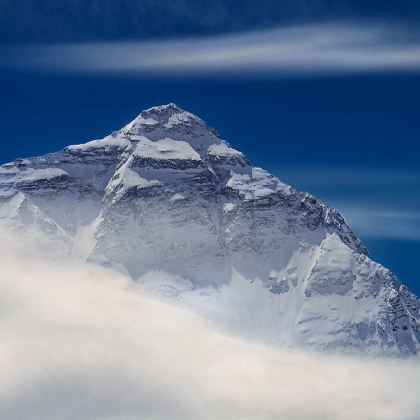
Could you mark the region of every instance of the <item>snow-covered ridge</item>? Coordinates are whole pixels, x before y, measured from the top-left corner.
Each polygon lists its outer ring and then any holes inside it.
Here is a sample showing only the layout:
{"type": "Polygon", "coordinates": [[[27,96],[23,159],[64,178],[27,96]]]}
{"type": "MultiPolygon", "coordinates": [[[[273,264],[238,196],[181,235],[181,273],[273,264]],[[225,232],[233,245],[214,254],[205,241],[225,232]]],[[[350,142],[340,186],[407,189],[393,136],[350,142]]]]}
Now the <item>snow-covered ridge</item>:
{"type": "Polygon", "coordinates": [[[190,120],[196,120],[196,117],[192,114],[188,112],[182,111],[174,114],[169,117],[168,121],[164,126],[165,128],[170,129],[177,125],[188,124],[190,120]]]}
{"type": "Polygon", "coordinates": [[[116,202],[123,197],[131,188],[140,189],[159,185],[161,183],[157,180],[149,180],[140,176],[135,170],[131,169],[131,167],[133,160],[133,156],[132,156],[120,166],[106,186],[105,193],[112,197],[112,202],[116,202]]]}
{"type": "Polygon", "coordinates": [[[136,156],[153,159],[162,160],[170,159],[171,160],[187,160],[200,161],[201,159],[200,155],[185,141],[175,140],[169,138],[165,138],[157,141],[149,141],[146,137],[139,142],[139,143],[133,153],[136,156]]]}
{"type": "Polygon", "coordinates": [[[208,150],[208,154],[215,156],[227,157],[236,156],[243,156],[242,152],[236,150],[230,147],[226,144],[227,143],[223,141],[219,144],[213,144],[209,146],[208,150]]]}
{"type": "Polygon", "coordinates": [[[93,140],[83,144],[73,145],[67,146],[66,149],[70,152],[80,152],[87,151],[100,148],[104,149],[104,151],[108,151],[114,148],[118,148],[122,149],[130,147],[130,143],[127,140],[120,137],[107,136],[103,139],[93,140]]]}
{"type": "Polygon", "coordinates": [[[64,176],[68,176],[68,173],[63,170],[59,168],[44,168],[40,169],[28,168],[24,170],[20,170],[14,167],[9,170],[3,169],[0,174],[7,175],[13,175],[13,177],[9,179],[7,178],[1,181],[5,183],[9,181],[13,182],[26,181],[36,181],[42,179],[49,179],[64,176]]]}
{"type": "Polygon", "coordinates": [[[105,138],[67,147],[62,151],[39,157],[22,159],[0,166],[0,228],[13,229],[23,236],[30,228],[42,232],[41,237],[61,252],[68,252],[79,239],[79,232],[92,232],[87,253],[89,261],[113,266],[137,279],[151,271],[170,273],[174,283],[147,285],[151,289],[192,307],[217,320],[220,313],[229,314],[232,326],[241,329],[242,324],[253,327],[252,334],[261,334],[278,343],[323,349],[379,354],[416,354],[420,347],[420,302],[389,270],[370,259],[360,239],[356,237],[339,212],[321,202],[310,194],[298,192],[263,169],[257,168],[239,151],[234,149],[200,118],[172,104],[147,109],[128,124],[105,138]],[[220,311],[220,305],[227,305],[227,310],[220,311]]]}
{"type": "Polygon", "coordinates": [[[290,195],[293,191],[291,187],[283,183],[263,169],[259,168],[252,168],[252,172],[251,175],[245,174],[238,174],[231,170],[231,176],[225,186],[239,192],[239,195],[244,198],[245,201],[260,199],[279,192],[286,195],[290,195]]]}

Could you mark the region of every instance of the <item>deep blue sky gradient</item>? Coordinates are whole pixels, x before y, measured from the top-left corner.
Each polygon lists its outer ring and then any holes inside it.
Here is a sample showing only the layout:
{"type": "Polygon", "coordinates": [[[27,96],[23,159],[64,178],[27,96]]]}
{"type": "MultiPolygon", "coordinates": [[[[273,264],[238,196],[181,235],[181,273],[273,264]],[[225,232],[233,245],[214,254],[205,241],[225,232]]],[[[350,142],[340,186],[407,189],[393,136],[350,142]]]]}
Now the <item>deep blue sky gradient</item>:
{"type": "MultiPolygon", "coordinates": [[[[342,211],[369,249],[372,257],[391,269],[419,295],[420,275],[417,258],[420,252],[420,75],[402,73],[343,76],[263,78],[254,76],[177,78],[124,75],[44,74],[40,72],[0,68],[0,161],[5,162],[15,158],[41,154],[60,149],[67,145],[102,137],[123,126],[145,108],[163,103],[174,102],[203,118],[234,146],[242,151],[257,165],[265,168],[296,188],[309,191],[342,211]]],[[[277,26],[283,23],[346,17],[350,19],[373,17],[384,21],[397,18],[401,21],[420,22],[420,2],[298,1],[279,2],[227,1],[180,1],[98,1],[88,2],[11,1],[0,0],[0,44],[152,38],[216,33],[277,26]]]]}

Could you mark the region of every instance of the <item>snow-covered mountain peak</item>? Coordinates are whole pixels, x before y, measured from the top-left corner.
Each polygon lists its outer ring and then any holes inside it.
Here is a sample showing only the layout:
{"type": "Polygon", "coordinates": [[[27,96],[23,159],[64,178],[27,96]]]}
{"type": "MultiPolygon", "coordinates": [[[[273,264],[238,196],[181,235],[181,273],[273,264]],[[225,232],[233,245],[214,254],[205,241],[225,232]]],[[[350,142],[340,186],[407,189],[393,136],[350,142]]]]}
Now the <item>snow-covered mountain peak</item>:
{"type": "Polygon", "coordinates": [[[177,155],[177,159],[192,160],[201,160],[207,162],[212,167],[219,169],[223,168],[228,171],[234,169],[240,173],[246,172],[251,173],[250,163],[241,152],[231,147],[226,141],[221,139],[217,131],[207,125],[201,118],[170,103],[170,104],[153,107],[144,111],[132,121],[121,129],[102,139],[90,141],[86,143],[67,146],[63,151],[68,155],[77,156],[85,158],[89,157],[99,161],[103,157],[113,155],[116,160],[132,154],[136,156],[148,154],[147,157],[162,160],[171,160],[177,155]],[[179,153],[174,153],[175,149],[179,153]]]}
{"type": "Polygon", "coordinates": [[[257,331],[266,331],[285,343],[323,348],[398,354],[416,353],[420,347],[420,302],[390,271],[371,260],[360,239],[356,237],[339,212],[318,200],[310,194],[297,191],[263,169],[257,168],[239,151],[234,149],[200,118],[171,103],[145,110],[129,124],[105,138],[67,147],[61,151],[38,157],[22,159],[0,166],[0,225],[15,229],[22,235],[33,228],[40,231],[58,249],[69,250],[80,237],[80,232],[91,232],[87,255],[89,260],[117,267],[136,279],[151,271],[160,270],[185,280],[181,288],[179,284],[163,285],[161,292],[185,301],[198,300],[204,305],[216,306],[219,299],[228,299],[233,320],[251,316],[256,321],[257,331]],[[234,283],[235,273],[239,274],[249,285],[234,283]]]}
{"type": "Polygon", "coordinates": [[[120,130],[112,134],[113,137],[126,139],[132,142],[141,141],[144,137],[151,141],[157,141],[166,138],[188,142],[196,151],[203,152],[213,144],[220,144],[221,140],[216,130],[211,128],[201,119],[195,115],[182,109],[171,102],[170,104],[153,107],[141,112],[141,114],[120,130]]]}
{"type": "Polygon", "coordinates": [[[138,127],[142,125],[160,125],[168,129],[174,128],[176,126],[181,124],[190,125],[196,124],[197,125],[206,126],[205,122],[197,116],[179,107],[173,103],[168,103],[170,104],[152,107],[141,112],[139,116],[134,119],[128,126],[130,128],[138,127]]]}

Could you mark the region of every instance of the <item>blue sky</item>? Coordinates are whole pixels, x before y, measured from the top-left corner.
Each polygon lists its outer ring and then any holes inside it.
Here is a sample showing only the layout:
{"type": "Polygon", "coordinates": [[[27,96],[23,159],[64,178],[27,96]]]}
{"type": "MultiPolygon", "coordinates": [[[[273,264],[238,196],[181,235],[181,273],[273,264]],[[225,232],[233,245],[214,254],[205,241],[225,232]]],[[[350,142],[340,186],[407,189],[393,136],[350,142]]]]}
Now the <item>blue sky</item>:
{"type": "Polygon", "coordinates": [[[299,189],[309,191],[340,210],[368,247],[372,257],[389,267],[419,295],[420,291],[420,273],[416,258],[420,253],[420,39],[416,27],[420,22],[420,3],[413,1],[271,1],[100,1],[84,2],[0,0],[0,90],[2,94],[0,128],[0,161],[57,150],[68,144],[99,138],[124,125],[143,109],[158,104],[173,102],[199,115],[259,166],[267,168],[281,179],[299,189]]]}

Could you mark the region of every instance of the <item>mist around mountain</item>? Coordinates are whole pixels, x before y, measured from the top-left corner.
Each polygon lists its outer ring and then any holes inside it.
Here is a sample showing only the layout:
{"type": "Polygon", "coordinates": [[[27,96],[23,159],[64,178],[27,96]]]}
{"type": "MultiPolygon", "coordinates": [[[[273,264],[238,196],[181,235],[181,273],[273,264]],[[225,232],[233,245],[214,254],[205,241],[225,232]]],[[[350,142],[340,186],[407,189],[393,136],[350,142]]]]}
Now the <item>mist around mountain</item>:
{"type": "MultiPolygon", "coordinates": [[[[322,354],[268,344],[233,332],[229,325],[216,323],[181,306],[150,294],[116,270],[84,263],[79,254],[71,258],[58,256],[55,246],[41,248],[36,232],[28,228],[26,237],[0,233],[0,259],[2,268],[0,278],[1,300],[0,335],[1,340],[0,363],[0,405],[2,417],[9,419],[53,420],[58,419],[191,419],[332,419],[415,419],[420,408],[418,395],[420,373],[418,359],[371,358],[322,354]]],[[[154,273],[154,280],[168,280],[168,275],[154,273]]]]}

